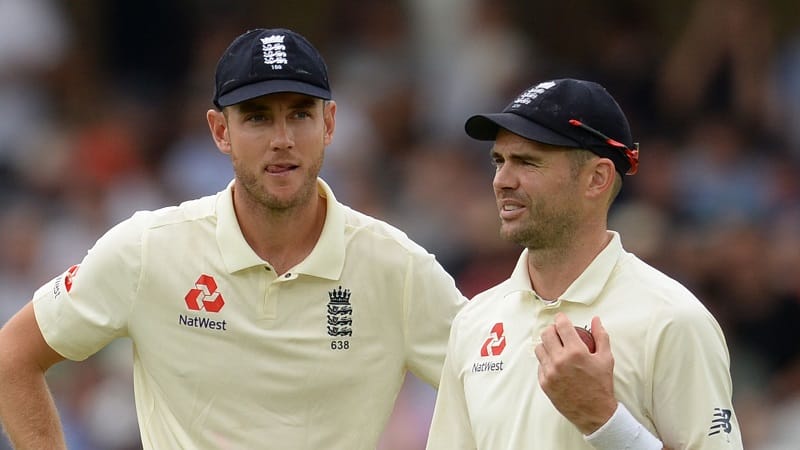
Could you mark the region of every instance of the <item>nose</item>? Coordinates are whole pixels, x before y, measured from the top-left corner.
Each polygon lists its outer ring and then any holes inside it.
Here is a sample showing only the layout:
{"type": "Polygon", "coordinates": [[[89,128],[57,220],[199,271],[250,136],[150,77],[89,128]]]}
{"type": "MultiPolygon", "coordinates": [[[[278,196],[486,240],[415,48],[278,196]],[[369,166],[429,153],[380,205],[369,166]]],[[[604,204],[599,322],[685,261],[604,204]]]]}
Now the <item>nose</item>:
{"type": "Polygon", "coordinates": [[[497,167],[493,180],[493,187],[496,193],[506,189],[515,189],[517,186],[517,178],[514,174],[510,164],[504,164],[497,167]]]}
{"type": "Polygon", "coordinates": [[[271,149],[276,150],[291,149],[294,145],[294,139],[292,130],[285,120],[277,120],[272,130],[271,141],[270,140],[271,149]]]}

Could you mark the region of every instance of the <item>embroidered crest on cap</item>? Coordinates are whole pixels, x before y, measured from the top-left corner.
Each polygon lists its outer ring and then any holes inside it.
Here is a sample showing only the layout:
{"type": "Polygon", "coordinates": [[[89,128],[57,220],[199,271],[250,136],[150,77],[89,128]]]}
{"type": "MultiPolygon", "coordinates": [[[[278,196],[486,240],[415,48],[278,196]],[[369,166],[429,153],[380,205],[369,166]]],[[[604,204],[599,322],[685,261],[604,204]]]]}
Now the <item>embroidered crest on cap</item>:
{"type": "Polygon", "coordinates": [[[283,65],[288,63],[286,48],[284,41],[285,36],[281,35],[272,35],[260,39],[262,44],[262,51],[264,64],[268,65],[273,69],[277,70],[281,69],[283,65]]]}
{"type": "Polygon", "coordinates": [[[552,81],[548,81],[540,83],[533,87],[527,90],[517,97],[513,102],[511,106],[512,109],[521,107],[524,103],[526,105],[528,104],[539,95],[556,85],[556,83],[552,81]]]}

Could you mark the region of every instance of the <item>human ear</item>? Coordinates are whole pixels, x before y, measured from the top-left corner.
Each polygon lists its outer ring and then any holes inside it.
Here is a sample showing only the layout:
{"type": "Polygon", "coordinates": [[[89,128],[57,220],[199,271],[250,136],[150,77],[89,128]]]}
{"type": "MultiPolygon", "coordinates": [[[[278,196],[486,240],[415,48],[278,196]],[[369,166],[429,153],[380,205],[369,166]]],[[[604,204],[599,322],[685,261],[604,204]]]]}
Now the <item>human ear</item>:
{"type": "Polygon", "coordinates": [[[336,103],[331,100],[325,102],[323,106],[324,134],[323,139],[325,145],[329,145],[332,140],[335,128],[335,123],[336,103]]]}
{"type": "Polygon", "coordinates": [[[213,109],[207,110],[207,119],[213,140],[220,151],[225,154],[231,154],[231,145],[229,135],[229,131],[227,123],[227,119],[224,113],[213,109]]]}
{"type": "Polygon", "coordinates": [[[593,197],[603,195],[610,190],[611,190],[616,176],[616,170],[613,162],[607,158],[597,158],[590,166],[591,169],[589,181],[587,188],[587,194],[593,197]]]}

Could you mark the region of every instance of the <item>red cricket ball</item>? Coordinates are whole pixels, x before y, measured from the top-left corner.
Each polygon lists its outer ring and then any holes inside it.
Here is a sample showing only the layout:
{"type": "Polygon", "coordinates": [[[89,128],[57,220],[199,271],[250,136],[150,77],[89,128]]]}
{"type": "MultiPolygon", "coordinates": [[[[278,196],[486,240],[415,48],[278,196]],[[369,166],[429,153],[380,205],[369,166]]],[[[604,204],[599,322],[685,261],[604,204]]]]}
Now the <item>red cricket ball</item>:
{"type": "Polygon", "coordinates": [[[593,336],[591,332],[587,329],[582,327],[575,326],[576,331],[581,339],[585,344],[591,353],[594,353],[596,349],[595,341],[593,336]]]}

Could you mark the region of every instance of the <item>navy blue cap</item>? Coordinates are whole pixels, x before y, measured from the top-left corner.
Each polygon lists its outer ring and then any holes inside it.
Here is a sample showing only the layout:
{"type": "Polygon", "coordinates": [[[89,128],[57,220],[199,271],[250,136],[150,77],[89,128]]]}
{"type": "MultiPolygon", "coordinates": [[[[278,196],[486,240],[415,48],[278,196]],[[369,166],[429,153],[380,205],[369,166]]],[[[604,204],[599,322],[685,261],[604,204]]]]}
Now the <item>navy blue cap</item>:
{"type": "Polygon", "coordinates": [[[468,135],[474,139],[490,141],[495,140],[498,130],[502,128],[531,140],[552,145],[589,150],[614,162],[616,170],[622,174],[634,174],[638,166],[638,144],[634,143],[627,118],[618,104],[602,85],[594,82],[574,79],[557,79],[539,83],[525,90],[500,113],[472,115],[465,123],[465,129],[468,135]]]}
{"type": "Polygon", "coordinates": [[[294,92],[329,100],[331,96],[327,68],[322,57],[314,46],[304,37],[288,29],[266,29],[261,28],[248,31],[236,38],[225,51],[217,64],[213,102],[217,108],[222,108],[264,95],[281,92],[294,92]]]}

